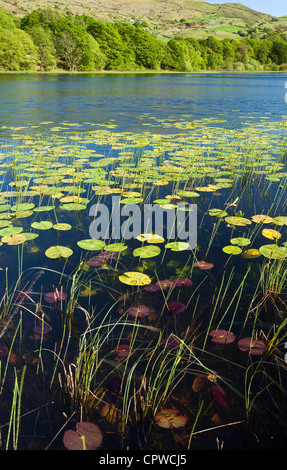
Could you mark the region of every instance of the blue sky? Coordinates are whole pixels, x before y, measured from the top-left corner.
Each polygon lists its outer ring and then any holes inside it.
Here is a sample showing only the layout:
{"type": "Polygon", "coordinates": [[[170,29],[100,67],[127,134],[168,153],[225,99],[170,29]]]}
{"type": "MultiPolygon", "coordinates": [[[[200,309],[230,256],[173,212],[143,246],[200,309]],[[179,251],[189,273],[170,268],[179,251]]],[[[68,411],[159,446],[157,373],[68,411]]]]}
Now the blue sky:
{"type": "Polygon", "coordinates": [[[222,0],[206,0],[207,2],[212,4],[215,3],[228,3],[237,2],[259,12],[263,13],[267,13],[278,17],[282,16],[287,15],[287,4],[286,0],[228,0],[230,1],[222,0]]]}

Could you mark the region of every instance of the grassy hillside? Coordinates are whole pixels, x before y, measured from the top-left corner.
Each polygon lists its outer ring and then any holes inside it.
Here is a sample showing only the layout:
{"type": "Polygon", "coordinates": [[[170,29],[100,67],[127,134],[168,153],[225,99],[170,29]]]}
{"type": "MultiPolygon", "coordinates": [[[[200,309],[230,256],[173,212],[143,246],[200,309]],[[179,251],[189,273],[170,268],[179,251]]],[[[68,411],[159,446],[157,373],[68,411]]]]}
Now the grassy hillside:
{"type": "Polygon", "coordinates": [[[156,35],[169,38],[176,35],[187,37],[203,38],[212,35],[219,39],[237,37],[255,28],[260,32],[268,27],[274,29],[287,25],[287,16],[280,19],[273,18],[272,16],[255,11],[239,3],[215,4],[210,4],[204,0],[176,0],[172,1],[160,0],[44,0],[0,0],[0,7],[7,12],[11,12],[21,16],[36,9],[51,7],[63,11],[81,14],[85,13],[103,21],[123,21],[143,23],[146,29],[156,35]]]}

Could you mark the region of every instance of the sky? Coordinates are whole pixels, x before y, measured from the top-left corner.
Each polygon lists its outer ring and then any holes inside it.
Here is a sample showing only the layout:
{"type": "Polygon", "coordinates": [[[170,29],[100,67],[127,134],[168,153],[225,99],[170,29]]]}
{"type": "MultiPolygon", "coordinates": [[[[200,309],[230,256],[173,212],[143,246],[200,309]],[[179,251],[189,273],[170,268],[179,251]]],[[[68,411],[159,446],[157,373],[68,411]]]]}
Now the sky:
{"type": "Polygon", "coordinates": [[[212,4],[217,3],[217,4],[222,3],[239,3],[259,12],[264,13],[270,14],[278,17],[287,15],[287,4],[286,0],[227,0],[229,1],[223,0],[206,0],[207,2],[212,4]]]}

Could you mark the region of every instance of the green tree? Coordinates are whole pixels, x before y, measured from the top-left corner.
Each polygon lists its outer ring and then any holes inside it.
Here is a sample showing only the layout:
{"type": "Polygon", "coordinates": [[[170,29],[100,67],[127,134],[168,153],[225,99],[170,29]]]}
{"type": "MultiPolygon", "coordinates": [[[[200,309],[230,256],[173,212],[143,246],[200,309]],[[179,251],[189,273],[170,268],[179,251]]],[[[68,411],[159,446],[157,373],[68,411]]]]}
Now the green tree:
{"type": "Polygon", "coordinates": [[[11,30],[7,29],[0,29],[0,69],[7,70],[28,70],[35,67],[38,59],[36,47],[29,35],[25,32],[16,28],[11,30]]]}
{"type": "Polygon", "coordinates": [[[29,30],[29,34],[37,48],[39,61],[37,64],[45,70],[50,70],[56,67],[56,60],[55,56],[56,54],[56,50],[53,42],[51,33],[49,29],[44,29],[40,24],[36,24],[29,30]]]}

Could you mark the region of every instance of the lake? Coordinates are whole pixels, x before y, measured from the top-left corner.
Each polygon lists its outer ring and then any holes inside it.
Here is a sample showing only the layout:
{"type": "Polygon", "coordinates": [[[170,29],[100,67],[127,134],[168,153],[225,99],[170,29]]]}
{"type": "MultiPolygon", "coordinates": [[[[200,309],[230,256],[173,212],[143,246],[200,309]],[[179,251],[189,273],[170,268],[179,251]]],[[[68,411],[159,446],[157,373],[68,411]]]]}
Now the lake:
{"type": "Polygon", "coordinates": [[[284,449],[286,441],[286,364],[285,357],[287,297],[286,131],[287,111],[285,101],[287,74],[172,74],[102,74],[0,74],[0,182],[0,243],[1,313],[0,320],[1,396],[2,449],[82,449],[117,450],[217,450],[220,441],[225,449],[284,449]]]}
{"type": "MultiPolygon", "coordinates": [[[[85,75],[49,74],[45,75],[1,74],[0,78],[1,114],[0,126],[15,126],[37,125],[42,121],[51,121],[56,125],[67,120],[84,126],[86,122],[99,123],[115,119],[120,130],[136,132],[142,128],[142,117],[146,112],[159,119],[177,118],[187,114],[191,119],[210,118],[218,118],[227,119],[229,127],[241,126],[242,121],[251,115],[257,117],[267,116],[272,120],[280,120],[286,113],[285,92],[286,74],[202,74],[107,74],[85,75]]],[[[148,130],[157,132],[161,128],[158,124],[148,130]]]]}

